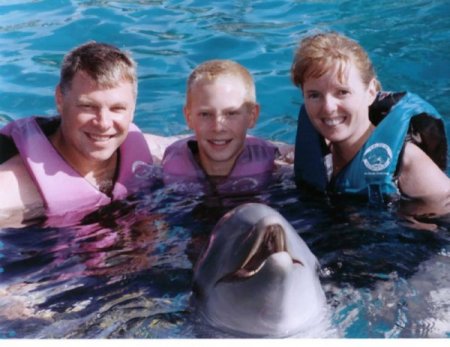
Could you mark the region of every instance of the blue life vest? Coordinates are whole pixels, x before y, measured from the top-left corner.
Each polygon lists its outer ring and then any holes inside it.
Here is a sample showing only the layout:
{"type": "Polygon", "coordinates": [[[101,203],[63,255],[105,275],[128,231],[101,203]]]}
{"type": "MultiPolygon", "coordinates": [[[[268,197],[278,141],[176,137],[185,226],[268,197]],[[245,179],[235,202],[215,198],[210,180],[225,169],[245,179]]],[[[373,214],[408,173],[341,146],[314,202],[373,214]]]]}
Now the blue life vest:
{"type": "Polygon", "coordinates": [[[371,201],[380,201],[383,195],[391,196],[398,195],[399,191],[395,179],[398,166],[407,136],[411,136],[411,141],[423,149],[441,169],[445,171],[447,164],[447,144],[444,124],[442,118],[435,108],[415,94],[409,93],[379,93],[375,102],[371,106],[369,111],[371,120],[376,126],[371,136],[351,161],[332,179],[328,179],[326,160],[329,150],[324,139],[312,125],[303,105],[300,111],[296,139],[294,170],[297,184],[309,186],[321,191],[367,195],[371,201]]]}

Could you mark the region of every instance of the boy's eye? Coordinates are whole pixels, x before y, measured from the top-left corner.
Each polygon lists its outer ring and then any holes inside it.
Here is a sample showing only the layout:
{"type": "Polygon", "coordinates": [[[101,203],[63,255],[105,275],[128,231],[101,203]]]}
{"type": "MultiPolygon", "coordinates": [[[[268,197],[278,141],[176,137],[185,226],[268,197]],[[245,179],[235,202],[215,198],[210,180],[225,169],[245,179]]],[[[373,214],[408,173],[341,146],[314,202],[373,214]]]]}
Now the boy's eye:
{"type": "Polygon", "coordinates": [[[350,92],[351,91],[344,89],[342,89],[338,91],[338,93],[340,96],[344,96],[349,94],[350,92]]]}

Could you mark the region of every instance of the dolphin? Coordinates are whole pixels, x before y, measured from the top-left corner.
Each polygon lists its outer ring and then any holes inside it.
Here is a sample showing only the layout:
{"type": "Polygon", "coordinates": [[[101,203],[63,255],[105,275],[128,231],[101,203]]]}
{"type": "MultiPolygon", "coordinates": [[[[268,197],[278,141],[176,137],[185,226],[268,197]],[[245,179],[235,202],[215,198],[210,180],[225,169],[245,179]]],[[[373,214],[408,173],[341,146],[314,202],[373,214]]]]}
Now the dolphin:
{"type": "Polygon", "coordinates": [[[221,218],[211,233],[208,244],[194,267],[193,290],[193,301],[196,309],[206,323],[220,330],[236,336],[263,337],[285,337],[295,335],[299,332],[311,329],[322,319],[326,311],[326,299],[318,277],[318,261],[306,244],[282,215],[267,205],[256,203],[246,203],[235,208],[221,218]]]}

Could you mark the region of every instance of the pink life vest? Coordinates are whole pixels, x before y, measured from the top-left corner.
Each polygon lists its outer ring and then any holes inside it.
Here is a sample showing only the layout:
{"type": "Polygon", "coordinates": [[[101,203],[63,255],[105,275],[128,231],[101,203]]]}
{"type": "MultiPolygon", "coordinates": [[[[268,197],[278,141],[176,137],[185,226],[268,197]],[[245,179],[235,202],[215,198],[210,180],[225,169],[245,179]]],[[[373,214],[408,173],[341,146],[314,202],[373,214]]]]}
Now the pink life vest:
{"type": "Polygon", "coordinates": [[[153,160],[146,141],[141,132],[134,124],[130,124],[128,135],[126,139],[119,149],[119,169],[112,193],[112,198],[100,191],[86,180],[64,160],[53,146],[37,122],[34,116],[14,121],[5,126],[0,132],[12,138],[29,173],[40,193],[46,207],[47,216],[61,215],[80,210],[88,210],[98,206],[105,205],[114,200],[122,199],[133,192],[132,188],[136,185],[134,174],[134,166],[139,163],[152,164],[153,160]]]}
{"type": "MultiPolygon", "coordinates": [[[[274,161],[278,150],[276,146],[264,140],[248,136],[245,141],[244,149],[237,159],[231,173],[215,186],[215,190],[221,193],[238,193],[258,190],[265,184],[271,175],[275,167],[274,161]]],[[[189,147],[189,142],[196,142],[195,137],[190,137],[178,141],[169,146],[165,151],[162,163],[164,184],[178,184],[178,190],[194,191],[197,189],[204,189],[209,182],[208,177],[195,158],[193,153],[189,147]]]]}

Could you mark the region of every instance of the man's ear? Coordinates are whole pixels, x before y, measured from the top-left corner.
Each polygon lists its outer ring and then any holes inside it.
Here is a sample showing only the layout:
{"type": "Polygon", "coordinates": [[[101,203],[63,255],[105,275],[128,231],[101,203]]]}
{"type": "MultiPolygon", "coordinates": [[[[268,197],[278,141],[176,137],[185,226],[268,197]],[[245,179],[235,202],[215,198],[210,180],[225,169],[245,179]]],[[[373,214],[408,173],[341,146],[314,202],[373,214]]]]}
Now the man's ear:
{"type": "Polygon", "coordinates": [[[260,105],[256,103],[253,103],[247,107],[251,108],[250,109],[250,115],[249,124],[248,128],[253,128],[256,124],[257,121],[259,117],[260,109],[260,105]]]}
{"type": "Polygon", "coordinates": [[[64,99],[59,83],[55,89],[55,101],[57,110],[59,115],[63,114],[62,113],[63,107],[63,97],[64,99]]]}
{"type": "Polygon", "coordinates": [[[188,105],[184,105],[183,109],[183,113],[187,124],[190,129],[193,129],[192,116],[190,109],[190,108],[188,105]]]}

